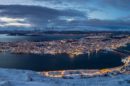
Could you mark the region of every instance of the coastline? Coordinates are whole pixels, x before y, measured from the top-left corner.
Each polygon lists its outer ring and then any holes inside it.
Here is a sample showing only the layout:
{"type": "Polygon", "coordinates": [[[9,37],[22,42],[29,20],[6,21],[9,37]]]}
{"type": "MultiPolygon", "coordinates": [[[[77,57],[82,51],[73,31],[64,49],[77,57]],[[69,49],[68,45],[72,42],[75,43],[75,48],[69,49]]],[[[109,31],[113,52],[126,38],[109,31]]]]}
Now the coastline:
{"type": "Polygon", "coordinates": [[[82,78],[78,77],[68,78],[69,79],[65,78],[51,78],[39,75],[39,73],[33,71],[23,70],[10,69],[0,68],[0,85],[3,86],[80,86],[78,85],[83,86],[98,86],[96,85],[103,86],[129,86],[130,84],[130,75],[128,74],[122,74],[114,76],[101,76],[82,78]]]}

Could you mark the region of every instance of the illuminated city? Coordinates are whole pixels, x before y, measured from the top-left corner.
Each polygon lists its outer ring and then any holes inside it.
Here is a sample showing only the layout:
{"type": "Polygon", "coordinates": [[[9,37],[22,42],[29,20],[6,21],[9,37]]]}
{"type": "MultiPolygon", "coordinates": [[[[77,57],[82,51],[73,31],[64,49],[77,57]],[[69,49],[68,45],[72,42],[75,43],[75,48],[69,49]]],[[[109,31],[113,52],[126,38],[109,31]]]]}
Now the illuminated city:
{"type": "Polygon", "coordinates": [[[45,42],[28,42],[30,41],[17,42],[11,43],[13,42],[1,42],[0,45],[1,45],[0,47],[0,51],[3,52],[4,52],[8,51],[12,53],[23,54],[21,53],[26,54],[51,54],[53,55],[66,53],[67,54],[71,57],[73,57],[77,56],[81,54],[88,54],[88,55],[92,53],[93,52],[97,52],[101,50],[114,50],[120,47],[125,46],[130,42],[130,37],[127,35],[123,35],[123,37],[120,37],[120,34],[118,38],[114,37],[116,38],[112,37],[109,37],[112,35],[108,33],[104,34],[104,33],[102,34],[90,34],[90,36],[88,36],[75,40],[72,39],[66,40],[49,41],[45,42]]]}
{"type": "Polygon", "coordinates": [[[0,86],[130,86],[130,10],[130,0],[0,0],[0,86]]]}

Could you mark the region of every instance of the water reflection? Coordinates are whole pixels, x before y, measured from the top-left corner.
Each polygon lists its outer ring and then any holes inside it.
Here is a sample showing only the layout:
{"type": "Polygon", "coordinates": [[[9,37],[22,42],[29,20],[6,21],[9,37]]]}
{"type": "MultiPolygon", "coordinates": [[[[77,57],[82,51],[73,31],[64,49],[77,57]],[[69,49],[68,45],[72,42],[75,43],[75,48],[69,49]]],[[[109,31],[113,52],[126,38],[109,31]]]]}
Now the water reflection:
{"type": "Polygon", "coordinates": [[[22,41],[28,40],[29,41],[47,41],[56,40],[69,39],[78,39],[84,36],[80,35],[73,36],[72,34],[72,36],[68,35],[70,36],[66,35],[60,35],[62,36],[57,35],[43,35],[39,36],[41,35],[37,36],[23,36],[25,35],[21,36],[15,35],[17,36],[14,35],[2,34],[0,34],[0,42],[9,42],[22,41]]]}
{"type": "Polygon", "coordinates": [[[92,53],[90,57],[89,58],[87,54],[76,56],[76,58],[73,58],[73,59],[69,57],[69,56],[65,54],[53,55],[42,55],[26,54],[18,54],[20,55],[15,54],[5,53],[0,53],[0,67],[13,68],[22,69],[26,69],[38,71],[49,70],[62,70],[66,69],[64,70],[71,69],[93,69],[108,68],[115,67],[121,65],[122,65],[121,58],[120,56],[111,52],[103,53],[105,52],[100,52],[97,54],[92,53]]]}

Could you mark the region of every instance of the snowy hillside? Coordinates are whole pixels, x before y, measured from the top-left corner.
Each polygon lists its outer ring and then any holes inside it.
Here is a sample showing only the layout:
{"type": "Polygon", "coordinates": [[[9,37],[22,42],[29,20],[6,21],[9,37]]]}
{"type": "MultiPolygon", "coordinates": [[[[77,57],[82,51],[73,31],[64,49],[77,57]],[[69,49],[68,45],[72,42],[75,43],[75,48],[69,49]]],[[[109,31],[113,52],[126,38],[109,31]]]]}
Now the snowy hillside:
{"type": "Polygon", "coordinates": [[[2,69],[1,67],[0,72],[0,86],[130,86],[130,75],[120,75],[112,77],[103,77],[97,76],[99,77],[90,78],[74,79],[64,79],[52,78],[48,78],[41,76],[37,73],[32,71],[21,70],[9,69],[2,69]]]}

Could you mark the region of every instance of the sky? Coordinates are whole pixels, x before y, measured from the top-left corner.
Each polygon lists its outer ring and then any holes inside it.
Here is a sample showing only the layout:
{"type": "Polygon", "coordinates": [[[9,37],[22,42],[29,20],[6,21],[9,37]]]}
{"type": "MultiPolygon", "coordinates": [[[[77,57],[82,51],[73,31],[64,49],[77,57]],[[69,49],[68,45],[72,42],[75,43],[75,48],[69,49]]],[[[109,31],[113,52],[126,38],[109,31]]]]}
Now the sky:
{"type": "Polygon", "coordinates": [[[58,30],[56,29],[69,30],[130,30],[130,0],[0,0],[0,28],[4,29],[5,28],[21,28],[25,29],[28,28],[33,29],[31,28],[36,28],[44,30],[52,30],[52,28],[58,30]]]}

